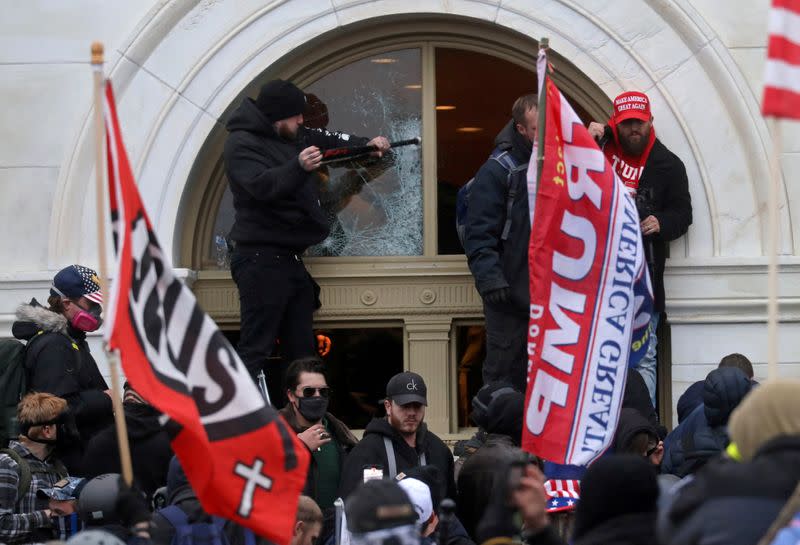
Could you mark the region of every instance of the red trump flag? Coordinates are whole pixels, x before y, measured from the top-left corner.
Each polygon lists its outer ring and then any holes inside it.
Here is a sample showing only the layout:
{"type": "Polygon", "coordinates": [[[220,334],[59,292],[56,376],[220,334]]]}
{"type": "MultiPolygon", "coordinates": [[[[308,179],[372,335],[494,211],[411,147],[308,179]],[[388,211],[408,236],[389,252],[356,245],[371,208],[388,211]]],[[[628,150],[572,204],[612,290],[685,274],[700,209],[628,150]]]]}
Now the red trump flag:
{"type": "Polygon", "coordinates": [[[541,156],[537,182],[529,175],[529,202],[534,203],[528,260],[530,273],[530,319],[528,335],[529,375],[521,447],[559,465],[588,466],[608,448],[616,429],[628,368],[635,365],[646,352],[652,299],[638,215],[634,201],[583,124],[551,79],[545,75],[546,56],[542,49],[539,60],[540,102],[539,144],[534,151],[541,156]]]}
{"type": "Polygon", "coordinates": [[[107,313],[106,338],[111,348],[119,351],[126,376],[135,390],[164,414],[163,425],[172,435],[172,445],[205,511],[235,521],[276,544],[288,544],[293,530],[299,494],[304,486],[310,454],[271,405],[264,400],[239,357],[212,320],[200,307],[190,290],[175,276],[168,256],[161,249],[137,189],[122,140],[111,84],[106,82],[105,115],[111,214],[117,260],[107,313]]]}

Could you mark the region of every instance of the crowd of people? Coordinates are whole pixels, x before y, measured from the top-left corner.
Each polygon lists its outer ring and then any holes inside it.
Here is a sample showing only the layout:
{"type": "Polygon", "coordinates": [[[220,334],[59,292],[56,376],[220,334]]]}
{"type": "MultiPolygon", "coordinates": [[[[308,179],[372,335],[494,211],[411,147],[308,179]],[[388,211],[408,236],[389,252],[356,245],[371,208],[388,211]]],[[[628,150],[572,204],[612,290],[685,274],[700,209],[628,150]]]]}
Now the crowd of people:
{"type": "MultiPolygon", "coordinates": [[[[291,545],[352,544],[460,545],[521,542],[532,544],[759,543],[779,518],[800,482],[800,380],[753,382],[751,362],[741,354],[732,354],[680,399],[689,412],[670,433],[658,423],[645,383],[637,371],[630,369],[619,424],[611,450],[589,468],[580,480],[580,498],[573,509],[555,512],[551,507],[552,491],[543,472],[544,461],[520,450],[525,395],[506,380],[485,384],[473,399],[471,418],[479,430],[452,450],[424,424],[428,390],[423,376],[408,372],[396,374],[386,385],[385,416],[373,418],[360,441],[329,409],[327,371],[321,358],[300,358],[289,365],[285,378],[287,404],[279,411],[312,454],[306,484],[299,501],[291,545]],[[335,506],[343,498],[343,512],[335,506]]],[[[70,543],[156,545],[203,542],[225,545],[253,545],[266,541],[246,528],[206,513],[170,446],[166,433],[158,424],[158,412],[127,384],[123,404],[130,433],[134,486],[123,483],[116,436],[110,425],[89,434],[77,425],[69,400],[48,392],[29,392],[18,405],[19,434],[0,455],[0,542],[14,544],[66,540],[70,543]]],[[[78,393],[104,392],[78,383],[78,393]]]]}
{"type": "MultiPolygon", "coordinates": [[[[318,288],[302,264],[302,253],[326,234],[312,173],[322,165],[321,145],[372,144],[376,161],[390,148],[384,136],[370,140],[303,128],[304,94],[292,84],[278,80],[266,84],[256,100],[247,99],[231,117],[225,159],[237,213],[232,238],[232,274],[240,291],[242,313],[241,357],[255,379],[263,369],[279,337],[285,363],[267,372],[282,417],[311,454],[307,475],[290,545],[465,545],[523,542],[529,545],[769,543],[800,509],[796,489],[800,480],[800,380],[755,383],[751,361],[741,354],[729,354],[704,380],[692,385],[678,402],[679,424],[670,432],[659,421],[655,406],[655,333],[663,303],[663,271],[666,243],[686,233],[692,217],[683,163],[655,138],[647,95],[629,92],[617,98],[610,124],[589,126],[633,194],[642,195],[641,226],[650,254],[648,261],[657,292],[650,337],[651,359],[629,372],[618,425],[611,448],[582,475],[574,502],[555,508],[553,483],[545,476],[546,461],[521,449],[526,381],[527,261],[518,244],[529,234],[527,192],[508,189],[524,183],[523,168],[536,133],[536,96],[526,95],[517,100],[494,153],[475,178],[472,207],[465,221],[464,247],[486,310],[488,355],[483,368],[484,385],[473,399],[471,418],[478,432],[452,449],[425,424],[428,391],[424,376],[402,371],[387,381],[381,414],[368,423],[360,440],[331,410],[326,363],[316,355],[310,319],[318,303],[318,288]]],[[[158,411],[127,383],[122,406],[129,433],[133,470],[132,486],[121,479],[119,448],[113,424],[112,396],[86,344],[86,334],[100,328],[102,296],[95,271],[73,264],[55,275],[46,306],[34,300],[20,307],[12,333],[27,343],[22,357],[27,392],[16,407],[17,431],[0,454],[0,542],[12,544],[64,541],[86,545],[159,544],[256,545],[267,541],[243,526],[206,513],[172,449],[158,411]]]]}

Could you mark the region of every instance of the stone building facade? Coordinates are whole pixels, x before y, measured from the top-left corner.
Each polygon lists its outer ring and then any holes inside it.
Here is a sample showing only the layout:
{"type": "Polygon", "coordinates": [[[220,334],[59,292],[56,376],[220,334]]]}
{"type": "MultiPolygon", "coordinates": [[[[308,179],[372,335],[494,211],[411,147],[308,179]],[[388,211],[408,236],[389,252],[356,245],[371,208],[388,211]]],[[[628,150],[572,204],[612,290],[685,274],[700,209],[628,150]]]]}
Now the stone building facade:
{"type": "MultiPolygon", "coordinates": [[[[33,296],[44,298],[54,270],[73,262],[97,264],[93,180],[92,86],[88,62],[90,41],[101,40],[106,46],[106,73],[113,79],[126,144],[143,197],[162,243],[207,310],[228,331],[238,328],[237,291],[216,258],[215,239],[230,213],[220,159],[226,113],[267,79],[283,76],[324,95],[334,121],[357,124],[366,116],[346,117],[352,102],[335,103],[351,83],[353,89],[392,85],[418,93],[411,99],[390,89],[375,102],[386,119],[401,119],[406,125],[380,125],[373,111],[359,127],[403,134],[418,131],[424,144],[394,178],[416,182],[404,204],[415,203],[402,251],[381,246],[307,259],[322,288],[323,307],[317,317],[321,329],[362,333],[378,326],[398,342],[397,365],[421,372],[429,382],[431,427],[443,433],[457,433],[463,424],[464,383],[459,372],[469,328],[480,325],[481,308],[462,254],[444,252],[440,228],[448,219],[443,206],[442,169],[453,161],[442,127],[448,126],[440,99],[449,79],[462,81],[464,100],[481,101],[471,83],[493,87],[532,74],[538,37],[549,36],[559,84],[588,118],[601,119],[610,111],[610,99],[622,90],[639,89],[651,96],[658,135],[687,165],[695,219],[688,235],[673,243],[666,273],[668,331],[660,400],[667,414],[686,385],[705,376],[725,353],[742,352],[756,363],[756,377],[766,377],[766,200],[771,132],[759,111],[768,1],[663,0],[180,0],[47,2],[38,0],[8,5],[0,27],[0,109],[0,202],[4,235],[0,240],[0,333],[8,337],[16,304],[33,296]],[[485,60],[488,71],[506,65],[514,73],[497,82],[480,73],[485,60]],[[376,71],[384,61],[399,79],[381,78],[376,71]]],[[[785,122],[781,150],[780,241],[780,376],[800,376],[800,186],[800,127],[785,122]]],[[[375,198],[387,208],[384,219],[399,217],[384,193],[375,198]]],[[[501,127],[475,127],[491,136],[501,127]]],[[[376,354],[373,365],[379,368],[386,354],[376,354]]]]}

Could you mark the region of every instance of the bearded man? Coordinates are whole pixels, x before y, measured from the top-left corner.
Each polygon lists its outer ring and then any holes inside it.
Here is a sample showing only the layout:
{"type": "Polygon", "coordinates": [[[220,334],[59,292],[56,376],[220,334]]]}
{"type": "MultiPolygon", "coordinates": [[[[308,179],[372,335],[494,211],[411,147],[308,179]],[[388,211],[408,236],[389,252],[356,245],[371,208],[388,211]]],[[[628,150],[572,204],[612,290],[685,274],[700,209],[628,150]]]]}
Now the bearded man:
{"type": "Polygon", "coordinates": [[[439,491],[440,497],[454,498],[456,490],[454,478],[454,461],[452,453],[442,440],[427,428],[424,420],[427,403],[427,389],[422,376],[412,372],[403,372],[392,377],[387,384],[384,405],[387,415],[383,418],[375,418],[367,425],[363,437],[346,458],[341,475],[340,496],[344,499],[357,488],[358,484],[373,478],[388,478],[393,480],[401,473],[420,466],[434,465],[444,477],[439,491]]]}
{"type": "Polygon", "coordinates": [[[652,404],[656,405],[656,351],[657,345],[656,330],[665,306],[665,296],[663,278],[665,264],[669,248],[667,243],[684,235],[692,221],[692,209],[687,176],[684,163],[656,137],[650,101],[643,92],[625,92],[615,98],[613,114],[606,126],[595,122],[589,124],[589,131],[599,142],[607,159],[636,201],[647,261],[654,293],[654,309],[650,326],[650,338],[647,352],[637,367],[648,388],[652,404]]]}
{"type": "Polygon", "coordinates": [[[280,384],[289,361],[316,354],[312,323],[313,311],[319,307],[319,288],[304,267],[302,255],[309,247],[324,240],[329,235],[329,220],[320,203],[316,172],[321,166],[322,150],[337,147],[372,145],[377,157],[389,150],[389,141],[381,135],[370,140],[324,130],[309,129],[303,126],[306,94],[290,82],[275,79],[263,85],[257,99],[245,98],[225,125],[229,132],[224,149],[224,164],[233,197],[235,220],[230,234],[234,247],[231,258],[231,273],[240,293],[241,327],[238,352],[254,378],[265,369],[273,403],[284,397],[280,384]],[[282,364],[264,368],[279,337],[282,364]]]}

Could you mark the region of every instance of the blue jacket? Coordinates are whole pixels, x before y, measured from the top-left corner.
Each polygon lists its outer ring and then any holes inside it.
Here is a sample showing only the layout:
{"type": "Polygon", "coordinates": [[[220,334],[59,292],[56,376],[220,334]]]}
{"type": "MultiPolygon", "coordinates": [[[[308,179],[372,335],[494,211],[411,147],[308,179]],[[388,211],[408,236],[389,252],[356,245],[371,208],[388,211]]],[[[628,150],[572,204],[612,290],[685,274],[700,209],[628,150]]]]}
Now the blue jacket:
{"type": "Polygon", "coordinates": [[[682,477],[694,472],[711,458],[724,451],[729,442],[727,423],[731,413],[750,390],[751,382],[744,372],[736,368],[728,367],[714,370],[707,376],[703,386],[703,403],[694,409],[684,421],[668,435],[664,442],[665,455],[662,464],[662,472],[677,475],[682,477]]]}
{"type": "MultiPolygon", "coordinates": [[[[511,182],[516,189],[516,196],[512,206],[510,231],[506,241],[500,239],[505,224],[508,189],[507,179],[508,171],[495,160],[489,159],[479,170],[475,177],[470,190],[469,204],[465,225],[464,246],[470,270],[475,279],[476,287],[482,297],[492,290],[511,287],[511,306],[527,316],[529,309],[528,248],[530,233],[530,220],[528,202],[526,172],[522,171],[512,176],[511,182]]],[[[510,121],[498,135],[495,141],[497,148],[509,151],[518,165],[530,161],[531,148],[514,128],[514,122],[510,121]]]]}

